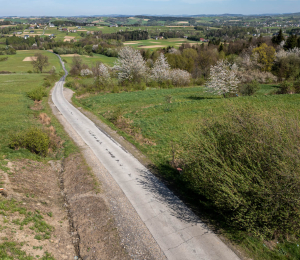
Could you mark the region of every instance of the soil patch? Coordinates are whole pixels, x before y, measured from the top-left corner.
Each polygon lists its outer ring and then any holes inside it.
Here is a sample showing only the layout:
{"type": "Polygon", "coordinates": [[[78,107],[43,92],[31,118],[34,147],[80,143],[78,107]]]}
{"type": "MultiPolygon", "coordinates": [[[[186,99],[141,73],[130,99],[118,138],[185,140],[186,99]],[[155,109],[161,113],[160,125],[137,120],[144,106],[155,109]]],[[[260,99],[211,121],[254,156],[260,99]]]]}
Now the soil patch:
{"type": "Polygon", "coordinates": [[[87,165],[83,164],[83,160],[80,154],[78,154],[67,158],[64,162],[64,171],[62,175],[62,179],[64,186],[64,191],[69,204],[70,209],[69,213],[73,221],[74,232],[77,232],[79,239],[78,243],[81,259],[103,259],[107,260],[114,259],[130,259],[121,243],[114,219],[105,201],[102,197],[97,180],[92,173],[88,174],[89,172],[87,165]]]}
{"type": "Polygon", "coordinates": [[[27,57],[22,60],[25,61],[34,61],[32,60],[36,61],[37,59],[37,57],[33,56],[31,57],[27,57]]]}
{"type": "Polygon", "coordinates": [[[76,37],[72,36],[66,36],[63,38],[68,39],[74,39],[76,37]]]}
{"type": "Polygon", "coordinates": [[[0,238],[0,243],[7,241],[13,241],[20,243],[21,249],[31,256],[43,256],[48,252],[56,259],[66,259],[70,260],[77,256],[69,233],[69,225],[67,212],[64,206],[64,201],[59,187],[57,183],[59,173],[51,168],[50,164],[29,160],[19,160],[12,162],[8,162],[7,167],[10,169],[6,172],[1,172],[4,177],[4,184],[7,194],[6,198],[0,196],[0,203],[9,203],[11,208],[12,203],[23,208],[22,212],[26,212],[26,215],[9,209],[5,211],[6,218],[0,218],[0,226],[5,228],[1,231],[0,238]],[[29,214],[37,218],[22,226],[20,222],[29,214]],[[46,236],[44,232],[40,232],[33,227],[42,225],[44,226],[50,234],[46,236]]]}
{"type": "Polygon", "coordinates": [[[188,24],[190,22],[184,21],[179,21],[178,24],[188,24]]]}
{"type": "Polygon", "coordinates": [[[86,30],[76,30],[79,31],[88,31],[86,30]]]}

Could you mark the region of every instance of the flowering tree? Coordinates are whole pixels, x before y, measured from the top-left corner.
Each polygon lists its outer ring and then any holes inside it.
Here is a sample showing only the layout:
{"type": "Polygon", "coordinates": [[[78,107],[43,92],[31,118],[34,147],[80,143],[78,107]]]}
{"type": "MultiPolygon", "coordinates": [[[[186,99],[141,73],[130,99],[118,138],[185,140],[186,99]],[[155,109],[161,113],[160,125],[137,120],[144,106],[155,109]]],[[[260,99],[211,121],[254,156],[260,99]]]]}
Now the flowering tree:
{"type": "Polygon", "coordinates": [[[98,72],[99,70],[99,77],[105,78],[106,79],[110,78],[109,70],[108,70],[107,66],[102,63],[99,65],[98,72]]]}
{"type": "Polygon", "coordinates": [[[134,81],[138,81],[146,75],[146,64],[140,52],[128,46],[122,48],[119,53],[119,56],[116,62],[115,61],[114,69],[118,70],[118,77],[120,81],[124,81],[129,80],[134,81]]]}
{"type": "Polygon", "coordinates": [[[86,76],[93,75],[93,72],[91,70],[87,69],[82,69],[80,73],[82,77],[83,76],[86,76]]]}
{"type": "Polygon", "coordinates": [[[159,57],[154,64],[154,65],[151,71],[151,78],[156,81],[160,83],[162,82],[170,79],[170,66],[167,61],[166,57],[161,53],[159,57]]]}
{"type": "Polygon", "coordinates": [[[252,50],[253,54],[257,54],[258,56],[258,60],[257,60],[261,65],[262,63],[262,71],[271,71],[272,66],[275,58],[275,49],[271,46],[269,46],[265,43],[264,43],[260,45],[262,46],[256,48],[252,50]]]}
{"type": "Polygon", "coordinates": [[[190,84],[191,74],[188,72],[184,70],[178,69],[172,69],[174,70],[170,70],[170,78],[171,80],[173,85],[178,86],[186,86],[190,84]]]}
{"type": "Polygon", "coordinates": [[[233,67],[233,65],[224,60],[222,60],[217,62],[216,66],[211,66],[210,71],[210,77],[206,84],[207,91],[216,94],[221,95],[221,94],[225,96],[226,93],[237,93],[237,89],[240,82],[236,75],[237,66],[233,67]]]}

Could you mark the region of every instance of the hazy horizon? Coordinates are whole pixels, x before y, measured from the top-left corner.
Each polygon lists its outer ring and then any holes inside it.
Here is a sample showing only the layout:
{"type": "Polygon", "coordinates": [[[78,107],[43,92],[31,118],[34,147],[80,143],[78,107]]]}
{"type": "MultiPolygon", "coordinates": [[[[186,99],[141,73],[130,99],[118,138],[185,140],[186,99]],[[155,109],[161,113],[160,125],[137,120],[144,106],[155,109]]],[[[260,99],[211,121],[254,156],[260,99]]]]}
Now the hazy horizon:
{"type": "Polygon", "coordinates": [[[142,2],[135,0],[129,0],[125,3],[120,0],[112,0],[108,2],[104,1],[96,2],[92,0],[87,0],[83,2],[78,0],[65,0],[61,1],[55,0],[50,0],[46,2],[40,2],[33,0],[24,1],[18,0],[10,2],[0,0],[1,7],[0,16],[74,16],[115,15],[140,15],[144,14],[151,15],[169,15],[173,16],[190,15],[211,15],[234,14],[250,15],[271,14],[296,13],[300,11],[300,0],[211,0],[147,0],[142,2]]]}

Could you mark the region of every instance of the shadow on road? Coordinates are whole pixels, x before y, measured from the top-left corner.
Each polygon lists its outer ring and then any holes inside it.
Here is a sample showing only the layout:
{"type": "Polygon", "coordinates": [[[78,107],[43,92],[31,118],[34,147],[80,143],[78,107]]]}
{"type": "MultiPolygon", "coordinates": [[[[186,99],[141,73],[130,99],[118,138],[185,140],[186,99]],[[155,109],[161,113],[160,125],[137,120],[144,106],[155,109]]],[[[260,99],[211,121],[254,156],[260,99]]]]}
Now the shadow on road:
{"type": "Polygon", "coordinates": [[[205,229],[205,225],[203,221],[200,220],[198,216],[197,216],[176,196],[174,194],[169,188],[151,173],[148,171],[140,171],[142,178],[137,180],[139,184],[143,186],[143,188],[150,192],[154,195],[156,200],[167,206],[171,213],[171,215],[187,223],[198,224],[202,224],[205,229]]]}

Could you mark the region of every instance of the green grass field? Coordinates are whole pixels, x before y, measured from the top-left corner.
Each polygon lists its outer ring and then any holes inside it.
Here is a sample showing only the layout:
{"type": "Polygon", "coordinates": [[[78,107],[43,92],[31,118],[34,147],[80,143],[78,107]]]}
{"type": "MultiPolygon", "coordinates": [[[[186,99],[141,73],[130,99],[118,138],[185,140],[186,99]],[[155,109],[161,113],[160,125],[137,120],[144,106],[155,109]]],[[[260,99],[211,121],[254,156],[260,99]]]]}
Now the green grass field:
{"type": "Polygon", "coordinates": [[[164,47],[172,46],[176,48],[177,48],[183,44],[184,43],[189,43],[193,45],[197,44],[201,44],[200,42],[190,41],[186,39],[180,38],[168,38],[170,39],[165,39],[157,40],[153,39],[136,41],[128,41],[124,43],[124,45],[128,45],[133,47],[136,48],[143,49],[141,48],[149,49],[166,48],[164,47]]]}
{"type": "MultiPolygon", "coordinates": [[[[43,98],[43,109],[37,111],[30,109],[35,103],[27,97],[26,93],[34,89],[43,85],[45,78],[50,74],[44,73],[25,73],[29,70],[32,70],[32,65],[28,62],[21,61],[26,57],[34,54],[36,52],[30,51],[26,52],[18,51],[16,55],[9,55],[8,61],[0,62],[0,71],[4,70],[17,72],[19,73],[7,74],[0,74],[0,157],[0,167],[3,159],[3,155],[10,159],[23,158],[33,158],[37,159],[37,156],[24,149],[18,150],[13,150],[8,147],[9,139],[10,135],[29,128],[34,125],[41,125],[38,119],[39,113],[46,113],[51,117],[52,123],[60,136],[66,140],[65,145],[65,152],[70,151],[75,147],[63,130],[62,126],[58,122],[56,118],[52,114],[50,108],[47,103],[48,97],[43,98]]],[[[51,64],[49,70],[53,64],[58,69],[60,69],[59,59],[55,55],[43,50],[43,54],[47,55],[51,64]]],[[[50,92],[50,88],[46,89],[48,94],[50,92]]]]}
{"type": "MultiPolygon", "coordinates": [[[[80,56],[85,64],[86,64],[90,67],[94,65],[97,62],[101,62],[109,66],[113,66],[116,59],[117,58],[112,57],[108,57],[103,55],[97,54],[95,54],[91,57],[83,55],[80,56]]],[[[67,56],[61,55],[61,58],[66,61],[65,66],[68,71],[70,70],[72,63],[73,56],[67,56]]]]}
{"type": "Polygon", "coordinates": [[[24,51],[17,51],[17,55],[7,55],[8,59],[8,60],[0,62],[0,71],[7,71],[19,73],[24,73],[30,70],[33,71],[33,67],[31,63],[31,61],[22,61],[27,57],[31,57],[35,55],[35,53],[42,53],[42,54],[47,56],[50,65],[45,69],[46,71],[51,69],[54,65],[58,73],[62,68],[59,61],[59,60],[54,54],[47,51],[33,50],[28,50],[24,51]]]}
{"type": "Polygon", "coordinates": [[[256,96],[250,97],[229,98],[225,99],[210,95],[204,92],[203,87],[195,87],[153,90],[113,94],[100,94],[80,99],[80,103],[85,107],[104,118],[109,119],[112,114],[117,111],[121,111],[124,117],[132,121],[132,125],[139,130],[144,137],[152,141],[157,145],[141,145],[142,150],[155,162],[159,162],[170,159],[171,155],[171,144],[180,140],[201,120],[212,113],[218,117],[224,117],[225,109],[229,106],[243,106],[250,103],[257,108],[265,108],[270,110],[278,108],[296,113],[300,107],[300,95],[279,95],[265,96],[264,94],[271,92],[277,86],[267,85],[263,85],[256,96]],[[171,96],[172,103],[167,103],[166,96],[171,96]]]}
{"type": "MultiPolygon", "coordinates": [[[[300,95],[265,95],[277,89],[278,86],[264,84],[261,88],[257,95],[248,97],[223,98],[210,95],[204,91],[203,87],[194,87],[167,89],[151,89],[144,91],[92,95],[88,97],[79,99],[73,99],[77,104],[91,111],[101,119],[110,125],[128,140],[138,147],[145,154],[146,154],[159,169],[159,173],[162,177],[175,185],[177,191],[184,195],[186,190],[179,187],[180,181],[178,181],[174,172],[169,169],[168,163],[172,158],[172,151],[174,147],[180,150],[181,141],[186,139],[196,128],[203,120],[213,117],[219,120],[226,120],[227,113],[227,109],[234,108],[243,108],[249,106],[258,111],[274,111],[274,117],[279,113],[283,113],[286,117],[299,113],[300,105],[300,95]],[[124,124],[122,124],[114,119],[122,114],[124,124]],[[112,123],[117,122],[120,128],[112,123]]],[[[265,241],[252,237],[245,233],[228,230],[224,227],[223,231],[226,236],[237,244],[247,255],[253,259],[268,260],[278,259],[299,259],[300,255],[300,251],[297,247],[298,242],[290,242],[284,241],[276,246],[271,250],[264,245],[265,241]]],[[[191,202],[190,197],[187,201],[191,202]]]]}

